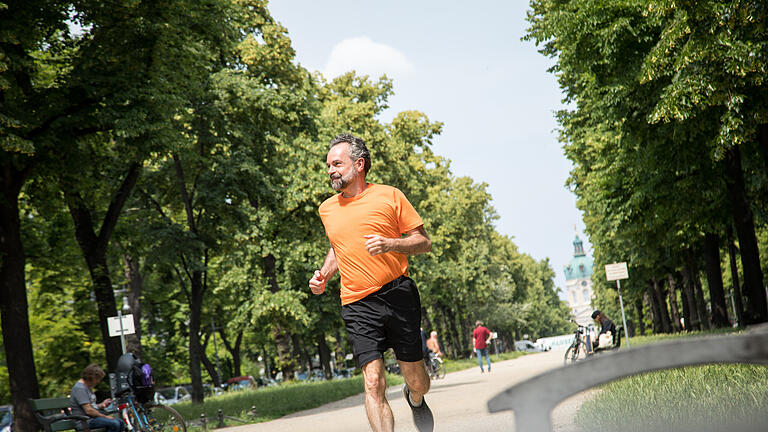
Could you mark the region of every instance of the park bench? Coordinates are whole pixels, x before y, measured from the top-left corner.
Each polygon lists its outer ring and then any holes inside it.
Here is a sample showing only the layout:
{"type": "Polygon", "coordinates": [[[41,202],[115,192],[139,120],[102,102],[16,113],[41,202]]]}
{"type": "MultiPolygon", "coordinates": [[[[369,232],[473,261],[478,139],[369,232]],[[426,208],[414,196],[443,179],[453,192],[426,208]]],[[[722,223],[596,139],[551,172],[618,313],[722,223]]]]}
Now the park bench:
{"type": "Polygon", "coordinates": [[[88,416],[74,415],[70,414],[70,401],[68,397],[63,397],[59,398],[30,399],[31,406],[40,425],[45,432],[54,432],[70,430],[80,430],[84,432],[104,432],[105,428],[90,429],[87,424],[88,416]]]}
{"type": "Polygon", "coordinates": [[[491,413],[512,410],[515,414],[515,430],[529,432],[552,432],[551,412],[560,402],[583,391],[614,380],[642,373],[686,366],[725,363],[757,364],[768,365],[768,325],[759,325],[742,335],[705,336],[658,343],[592,357],[542,374],[515,385],[495,396],[486,404],[491,413]]]}

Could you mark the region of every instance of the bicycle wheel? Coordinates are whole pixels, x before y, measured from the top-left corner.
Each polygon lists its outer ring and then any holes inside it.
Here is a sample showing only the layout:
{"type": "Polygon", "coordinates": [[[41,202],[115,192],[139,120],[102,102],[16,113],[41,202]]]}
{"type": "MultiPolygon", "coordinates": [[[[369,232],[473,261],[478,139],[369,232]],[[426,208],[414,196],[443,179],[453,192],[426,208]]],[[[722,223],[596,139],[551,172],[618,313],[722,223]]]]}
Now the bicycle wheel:
{"type": "Polygon", "coordinates": [[[186,425],[181,415],[174,409],[169,406],[150,404],[144,407],[147,419],[148,432],[186,432],[186,425]]]}
{"type": "Polygon", "coordinates": [[[436,374],[438,379],[440,379],[445,378],[446,374],[446,368],[443,362],[437,361],[437,366],[438,368],[436,374]]]}
{"type": "Polygon", "coordinates": [[[587,349],[586,345],[583,341],[579,341],[579,342],[570,346],[566,352],[564,359],[564,364],[566,365],[585,359],[587,355],[587,349]]]}
{"type": "Polygon", "coordinates": [[[437,361],[433,358],[431,358],[430,360],[429,358],[427,370],[428,374],[431,379],[437,379],[437,361]]]}
{"type": "Polygon", "coordinates": [[[139,428],[140,422],[136,418],[134,414],[132,409],[123,408],[120,412],[120,417],[126,425],[126,429],[129,431],[137,430],[141,429],[139,428]]]}

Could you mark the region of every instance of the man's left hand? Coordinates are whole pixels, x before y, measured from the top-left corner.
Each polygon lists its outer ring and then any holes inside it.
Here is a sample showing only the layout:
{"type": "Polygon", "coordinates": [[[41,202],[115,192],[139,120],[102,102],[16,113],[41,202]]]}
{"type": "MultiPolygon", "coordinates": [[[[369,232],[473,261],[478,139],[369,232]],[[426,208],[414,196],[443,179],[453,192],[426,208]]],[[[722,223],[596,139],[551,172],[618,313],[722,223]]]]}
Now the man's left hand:
{"type": "Polygon", "coordinates": [[[393,239],[388,238],[377,235],[363,235],[367,239],[365,245],[365,246],[371,256],[373,256],[384,253],[390,252],[392,248],[393,239]]]}

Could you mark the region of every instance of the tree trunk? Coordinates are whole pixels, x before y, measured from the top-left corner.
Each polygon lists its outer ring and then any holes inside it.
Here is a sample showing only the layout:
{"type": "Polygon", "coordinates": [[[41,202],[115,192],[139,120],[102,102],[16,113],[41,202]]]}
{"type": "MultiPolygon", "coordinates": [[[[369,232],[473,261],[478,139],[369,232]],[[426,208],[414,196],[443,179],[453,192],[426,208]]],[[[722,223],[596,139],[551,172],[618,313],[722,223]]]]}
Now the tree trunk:
{"type": "Polygon", "coordinates": [[[435,330],[435,328],[432,322],[429,317],[426,307],[422,306],[421,309],[422,322],[424,323],[425,329],[428,333],[435,330]]]}
{"type": "Polygon", "coordinates": [[[736,249],[731,238],[728,241],[729,258],[732,280],[732,291],[735,305],[737,322],[740,327],[744,327],[744,320],[743,311],[744,311],[742,298],[741,287],[739,280],[738,266],[736,260],[736,249]]]}
{"type": "MultiPolygon", "coordinates": [[[[291,354],[291,341],[290,334],[284,329],[280,323],[276,323],[273,327],[272,333],[277,347],[279,365],[278,366],[283,373],[284,379],[288,380],[293,379],[296,363],[291,354]]],[[[270,283],[270,290],[274,293],[280,291],[276,276],[276,259],[271,253],[263,258],[264,268],[264,273],[270,283]]]]}
{"type": "Polygon", "coordinates": [[[233,364],[233,377],[241,376],[241,347],[243,336],[243,332],[241,329],[238,333],[234,345],[230,344],[229,340],[223,328],[218,328],[218,332],[225,347],[230,354],[232,358],[233,364]]]}
{"type": "Polygon", "coordinates": [[[446,354],[451,357],[458,358],[458,352],[456,349],[457,345],[457,341],[454,336],[454,335],[450,330],[450,328],[446,319],[446,314],[445,310],[443,306],[439,301],[435,305],[437,312],[437,317],[440,321],[441,325],[441,332],[445,341],[446,345],[446,354]]]}
{"type": "Polygon", "coordinates": [[[687,257],[689,264],[690,275],[693,285],[693,291],[696,309],[699,320],[699,325],[701,330],[709,330],[711,327],[709,317],[706,308],[706,303],[704,299],[699,270],[699,264],[697,257],[692,249],[689,249],[687,257]]]}
{"type": "Polygon", "coordinates": [[[278,356],[278,363],[277,367],[282,371],[284,380],[293,380],[296,363],[291,352],[291,341],[290,334],[278,324],[273,326],[272,334],[276,345],[278,356]]]}
{"type": "Polygon", "coordinates": [[[706,302],[704,297],[702,285],[699,272],[698,270],[693,273],[693,278],[695,290],[695,297],[698,315],[701,318],[700,323],[702,330],[708,330],[712,328],[710,319],[706,307],[706,302]]]}
{"type": "MultiPolygon", "coordinates": [[[[635,307],[638,318],[638,325],[637,329],[640,335],[645,334],[645,327],[643,309],[643,300],[639,297],[635,302],[635,307]]],[[[631,335],[635,337],[635,334],[631,335]]]]}
{"type": "Polygon", "coordinates": [[[308,379],[312,370],[312,366],[311,361],[304,346],[302,338],[298,335],[294,334],[291,334],[291,338],[293,350],[293,357],[299,359],[298,365],[300,365],[299,370],[302,371],[306,371],[307,377],[308,379]]]}
{"type": "Polygon", "coordinates": [[[92,212],[76,189],[62,179],[60,185],[75,227],[75,236],[88,267],[96,299],[103,343],[105,347],[108,371],[115,371],[117,364],[117,360],[122,354],[122,347],[119,338],[109,336],[107,319],[117,315],[117,311],[107,258],[108,246],[123,207],[138,179],[140,171],[140,164],[132,163],[120,187],[111,201],[97,234],[92,212]]]}
{"type": "Polygon", "coordinates": [[[759,251],[755,231],[753,216],[747,196],[744,184],[743,172],[740,152],[738,146],[733,146],[726,154],[725,160],[726,174],[726,184],[731,204],[733,220],[739,242],[745,284],[748,297],[745,313],[745,325],[753,324],[768,321],[768,306],[766,302],[766,296],[763,275],[760,265],[759,251]]]}
{"type": "Polygon", "coordinates": [[[441,309],[437,308],[438,310],[437,319],[439,323],[439,332],[440,336],[443,341],[444,352],[448,357],[453,358],[458,358],[458,353],[455,348],[455,340],[452,339],[447,323],[441,309]]]}
{"type": "Polygon", "coordinates": [[[117,316],[117,309],[107,263],[105,245],[99,242],[94,232],[90,212],[74,203],[68,203],[75,226],[75,234],[86,262],[92,282],[96,300],[102,339],[106,352],[107,367],[109,371],[115,371],[117,365],[117,361],[122,353],[122,347],[119,338],[114,338],[109,335],[107,321],[109,317],[117,316]]]}
{"type": "Polygon", "coordinates": [[[654,292],[656,294],[659,307],[662,330],[666,333],[672,333],[672,329],[669,312],[667,304],[667,292],[664,288],[662,280],[661,284],[655,277],[652,280],[654,292]]]}
{"type": "Polygon", "coordinates": [[[439,304],[439,308],[441,311],[441,316],[445,321],[449,336],[452,341],[453,348],[456,357],[463,357],[467,351],[466,352],[466,347],[462,347],[459,333],[457,329],[454,321],[447,307],[442,304],[439,304]]]}
{"type": "Polygon", "coordinates": [[[452,313],[451,316],[453,319],[449,320],[452,326],[454,326],[457,335],[459,335],[459,347],[461,348],[459,351],[462,356],[469,356],[472,351],[475,347],[469,348],[472,344],[472,340],[471,336],[472,332],[472,327],[466,328],[463,322],[458,313],[452,313]]]}
{"type": "Polygon", "coordinates": [[[25,256],[21,236],[21,226],[19,216],[18,199],[21,188],[28,174],[17,171],[11,164],[4,164],[0,173],[1,188],[0,209],[0,316],[2,322],[3,342],[14,416],[13,431],[30,432],[37,431],[38,427],[34,413],[28,403],[28,399],[36,399],[40,397],[30,333],[25,275],[25,256]]]}
{"type": "Polygon", "coordinates": [[[759,126],[757,135],[758,141],[758,147],[763,158],[763,162],[764,166],[765,174],[768,175],[768,124],[763,124],[759,126]]]}
{"type": "Polygon", "coordinates": [[[201,345],[201,359],[204,366],[210,377],[213,382],[214,387],[221,387],[221,378],[216,365],[209,359],[206,353],[207,346],[210,338],[211,334],[206,334],[205,339],[201,345]]]}
{"type": "Polygon", "coordinates": [[[687,263],[683,268],[682,272],[684,281],[683,286],[684,301],[686,302],[686,306],[690,316],[690,320],[686,322],[686,326],[689,331],[697,331],[702,329],[698,312],[696,305],[695,292],[695,284],[693,280],[691,267],[687,263]]]}
{"type": "Polygon", "coordinates": [[[331,357],[330,354],[330,350],[325,337],[325,334],[321,332],[317,336],[317,343],[320,362],[324,371],[324,375],[326,380],[331,380],[333,377],[333,372],[331,368],[330,361],[331,357]]]}
{"type": "Polygon", "coordinates": [[[125,277],[127,281],[127,293],[128,301],[134,321],[135,333],[126,337],[126,350],[133,353],[141,359],[142,355],[141,334],[142,336],[141,319],[141,298],[144,278],[140,271],[139,260],[134,258],[125,251],[122,255],[123,260],[125,277]]]}
{"type": "Polygon", "coordinates": [[[683,315],[682,329],[686,331],[692,330],[692,317],[691,312],[688,305],[689,305],[685,286],[685,282],[679,286],[681,287],[681,300],[683,315]]]}
{"type": "Polygon", "coordinates": [[[659,305],[658,300],[654,292],[653,283],[650,279],[648,282],[648,287],[644,295],[645,301],[649,304],[651,308],[652,328],[654,334],[662,333],[663,329],[660,317],[661,313],[659,309],[659,305]]]}
{"type": "Polygon", "coordinates": [[[680,317],[678,305],[676,283],[672,274],[668,274],[667,279],[669,290],[669,297],[670,315],[671,325],[674,332],[680,332],[681,328],[680,317]]]}
{"type": "Polygon", "coordinates": [[[719,247],[720,239],[718,235],[711,233],[705,233],[704,245],[705,267],[710,297],[712,324],[715,328],[721,328],[729,326],[727,307],[725,299],[720,262],[720,256],[719,247]]]}
{"type": "Polygon", "coordinates": [[[203,276],[201,271],[196,270],[191,272],[192,276],[190,283],[190,321],[189,325],[190,353],[190,376],[192,384],[192,401],[196,403],[202,403],[204,399],[201,364],[203,361],[203,349],[200,342],[203,295],[205,290],[203,283],[203,276]]]}

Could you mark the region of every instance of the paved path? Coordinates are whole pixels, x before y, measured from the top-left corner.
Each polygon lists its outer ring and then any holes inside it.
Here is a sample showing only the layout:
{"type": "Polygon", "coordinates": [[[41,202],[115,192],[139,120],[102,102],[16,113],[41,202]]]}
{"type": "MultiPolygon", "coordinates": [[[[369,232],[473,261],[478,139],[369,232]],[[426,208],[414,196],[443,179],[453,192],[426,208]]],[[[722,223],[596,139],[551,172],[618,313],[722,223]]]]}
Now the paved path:
{"type": "MultiPolygon", "coordinates": [[[[550,369],[562,366],[563,350],[556,350],[545,353],[537,353],[493,364],[493,372],[481,374],[478,367],[448,374],[445,379],[432,381],[432,387],[426,398],[435,416],[435,431],[441,432],[462,431],[501,431],[514,430],[514,415],[510,412],[489,414],[486,405],[488,400],[511,385],[550,369]]],[[[229,428],[226,432],[301,432],[305,431],[318,432],[357,432],[370,430],[365,414],[362,395],[357,395],[313,409],[295,413],[273,421],[229,428]]],[[[403,398],[400,386],[388,388],[387,395],[394,414],[396,431],[415,431],[409,408],[403,398]]],[[[573,397],[558,407],[553,416],[556,432],[569,432],[573,429],[570,423],[581,402],[588,394],[582,394],[573,397]]]]}

